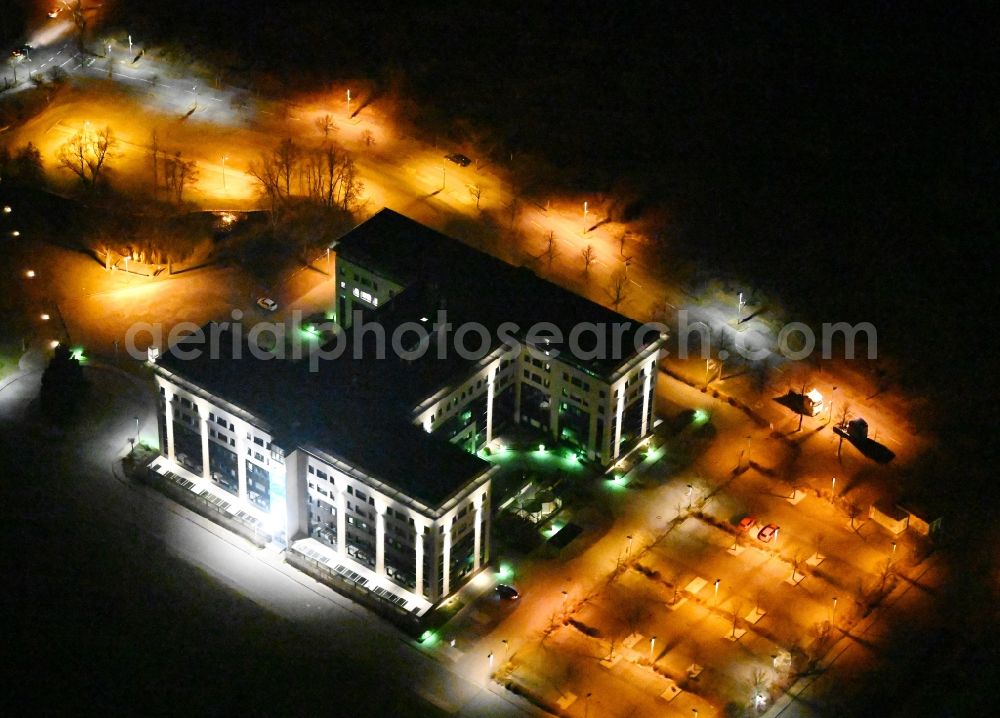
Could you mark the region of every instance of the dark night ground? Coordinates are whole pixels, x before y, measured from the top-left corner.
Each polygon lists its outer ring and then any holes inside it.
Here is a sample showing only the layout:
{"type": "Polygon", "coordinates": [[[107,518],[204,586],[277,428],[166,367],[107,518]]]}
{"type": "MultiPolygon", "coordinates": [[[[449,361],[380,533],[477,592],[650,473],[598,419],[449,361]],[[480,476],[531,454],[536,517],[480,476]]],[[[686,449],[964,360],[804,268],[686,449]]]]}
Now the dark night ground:
{"type": "MultiPolygon", "coordinates": [[[[878,325],[882,349],[906,366],[905,380],[933,398],[947,449],[936,461],[935,480],[950,487],[955,567],[962,578],[942,601],[954,630],[940,639],[931,627],[902,631],[889,668],[865,686],[844,687],[865,715],[892,715],[902,698],[908,715],[975,715],[975,697],[993,693],[997,679],[995,500],[1000,499],[983,437],[996,426],[991,356],[981,345],[993,332],[985,321],[996,306],[985,246],[997,235],[988,178],[996,169],[996,74],[977,35],[990,24],[976,16],[901,17],[887,6],[883,15],[820,17],[800,9],[789,15],[697,10],[630,12],[628,3],[512,13],[498,7],[447,7],[431,13],[409,5],[401,14],[349,3],[167,0],[148,4],[119,2],[121,14],[142,10],[126,24],[135,36],[185,37],[195,55],[230,46],[229,65],[246,69],[296,68],[296,77],[386,77],[422,101],[420,120],[442,134],[455,116],[492,126],[515,149],[537,152],[565,169],[566,181],[584,189],[613,190],[663,205],[670,219],[665,234],[668,254],[757,280],[815,321],[871,321],[878,325]]],[[[127,614],[101,614],[140,644],[151,636],[176,656],[184,645],[164,615],[161,630],[142,637],[127,614]]],[[[231,681],[250,688],[252,674],[283,665],[283,648],[260,642],[254,665],[232,672],[231,681]]],[[[43,633],[64,652],[54,662],[63,673],[68,656],[94,639],[53,628],[43,633]]],[[[97,569],[112,594],[120,576],[151,571],[140,566],[111,562],[97,569]]],[[[83,594],[64,610],[64,625],[71,626],[104,600],[83,594]]],[[[124,679],[134,669],[147,681],[159,670],[137,650],[129,666],[107,668],[124,679]]],[[[186,628],[220,636],[193,601],[186,628]]],[[[8,596],[13,614],[41,618],[47,610],[8,596]]],[[[231,639],[254,642],[264,631],[233,632],[231,639]]],[[[52,535],[39,544],[51,551],[64,542],[52,535]]],[[[206,664],[235,654],[220,649],[206,664]]],[[[28,663],[44,671],[48,661],[39,657],[28,663]]],[[[17,556],[22,570],[31,556],[17,556]]]]}

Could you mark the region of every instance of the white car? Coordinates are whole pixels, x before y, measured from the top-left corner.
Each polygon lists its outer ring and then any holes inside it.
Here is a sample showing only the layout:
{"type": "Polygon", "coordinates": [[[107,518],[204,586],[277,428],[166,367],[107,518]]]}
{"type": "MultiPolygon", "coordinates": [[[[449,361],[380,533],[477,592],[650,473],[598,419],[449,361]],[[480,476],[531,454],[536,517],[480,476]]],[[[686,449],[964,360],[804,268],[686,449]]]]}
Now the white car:
{"type": "Polygon", "coordinates": [[[257,305],[263,309],[273,312],[277,310],[278,306],[276,302],[270,298],[264,297],[260,297],[257,301],[257,305]]]}

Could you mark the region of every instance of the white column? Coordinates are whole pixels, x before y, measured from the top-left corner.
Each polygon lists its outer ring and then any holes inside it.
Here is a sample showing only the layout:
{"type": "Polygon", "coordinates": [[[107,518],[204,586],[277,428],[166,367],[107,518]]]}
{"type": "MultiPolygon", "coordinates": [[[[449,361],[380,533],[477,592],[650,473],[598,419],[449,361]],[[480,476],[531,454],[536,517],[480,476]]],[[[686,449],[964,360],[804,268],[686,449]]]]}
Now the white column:
{"type": "Polygon", "coordinates": [[[165,393],[166,404],[165,405],[167,448],[167,456],[171,462],[176,462],[175,451],[174,428],[173,399],[174,393],[168,388],[165,393]]]}
{"type": "Polygon", "coordinates": [[[378,576],[385,576],[385,507],[376,505],[376,524],[375,571],[378,576]]]}
{"type": "Polygon", "coordinates": [[[482,501],[481,495],[476,500],[474,523],[474,570],[478,571],[481,565],[480,558],[482,535],[482,522],[483,518],[482,501]]]}
{"type": "Polygon", "coordinates": [[[624,406],[626,390],[626,386],[624,382],[617,389],[618,394],[616,412],[614,443],[611,454],[613,459],[617,459],[620,454],[621,437],[624,406]]]}
{"type": "Polygon", "coordinates": [[[417,595],[423,597],[424,593],[423,583],[424,577],[424,527],[418,523],[415,527],[415,535],[414,539],[415,547],[415,591],[417,595]]]}
{"type": "Polygon", "coordinates": [[[452,538],[451,534],[452,524],[452,519],[449,518],[444,520],[443,560],[442,597],[447,596],[450,592],[450,558],[452,538]]]}
{"type": "Polygon", "coordinates": [[[492,440],[493,414],[493,408],[495,389],[496,366],[489,368],[487,383],[487,406],[486,429],[486,443],[489,444],[492,440]]]}
{"type": "Polygon", "coordinates": [[[209,457],[209,439],[207,414],[203,413],[205,408],[199,406],[200,422],[200,432],[203,470],[202,477],[207,481],[211,481],[211,475],[209,457]]]}
{"type": "Polygon", "coordinates": [[[652,375],[655,368],[655,354],[654,357],[644,369],[643,409],[641,435],[645,436],[649,430],[648,423],[649,410],[651,399],[652,375]]]}
{"type": "Polygon", "coordinates": [[[337,490],[336,503],[337,515],[336,519],[337,523],[337,552],[342,557],[347,557],[346,514],[346,486],[337,484],[337,490]]]}
{"type": "Polygon", "coordinates": [[[244,501],[248,501],[248,494],[246,462],[246,449],[247,445],[245,440],[246,428],[244,424],[240,423],[236,423],[236,442],[237,464],[238,490],[240,499],[244,501]]]}

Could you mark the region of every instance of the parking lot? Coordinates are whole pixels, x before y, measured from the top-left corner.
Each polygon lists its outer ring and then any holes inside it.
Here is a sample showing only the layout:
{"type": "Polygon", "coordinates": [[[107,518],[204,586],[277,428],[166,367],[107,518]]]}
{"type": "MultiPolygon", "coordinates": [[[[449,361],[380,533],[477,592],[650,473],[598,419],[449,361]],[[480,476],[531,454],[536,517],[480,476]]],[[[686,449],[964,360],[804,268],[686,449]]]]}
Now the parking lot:
{"type": "MultiPolygon", "coordinates": [[[[604,480],[609,491],[588,498],[610,515],[610,524],[583,531],[583,550],[564,555],[540,552],[515,560],[513,572],[522,598],[507,607],[490,592],[469,608],[464,624],[451,627],[457,639],[455,649],[471,662],[487,660],[493,678],[531,696],[536,702],[564,715],[721,715],[732,708],[766,710],[800,674],[807,671],[878,602],[910,564],[914,547],[905,536],[895,538],[860,512],[852,518],[837,495],[817,488],[818,480],[789,480],[780,467],[790,453],[788,442],[752,426],[738,409],[715,404],[703,406],[725,435],[699,446],[698,455],[678,471],[666,455],[626,489],[604,480]],[[767,542],[757,536],[768,523],[780,527],[767,542]],[[753,442],[749,459],[733,446],[753,442]]],[[[565,510],[586,514],[587,506],[569,505],[565,510]]],[[[812,457],[810,469],[827,459],[812,457]]]]}

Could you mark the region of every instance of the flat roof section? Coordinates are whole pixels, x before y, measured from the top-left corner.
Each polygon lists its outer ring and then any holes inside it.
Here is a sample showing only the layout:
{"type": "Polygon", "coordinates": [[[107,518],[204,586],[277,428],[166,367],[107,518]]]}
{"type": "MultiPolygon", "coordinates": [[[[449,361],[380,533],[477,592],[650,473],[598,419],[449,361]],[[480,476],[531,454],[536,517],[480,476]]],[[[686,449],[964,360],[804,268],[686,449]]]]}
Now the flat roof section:
{"type": "MultiPolygon", "coordinates": [[[[491,467],[489,463],[446,441],[429,435],[409,420],[410,407],[392,398],[390,391],[369,389],[363,384],[330,383],[339,361],[324,362],[320,372],[309,372],[308,362],[255,358],[245,341],[240,345],[239,358],[234,353],[232,332],[221,332],[217,357],[206,351],[191,359],[182,356],[193,347],[192,338],[182,339],[161,354],[156,366],[256,415],[273,427],[276,442],[286,450],[312,445],[434,509],[491,467]]],[[[203,329],[207,337],[211,328],[203,329]]]]}

